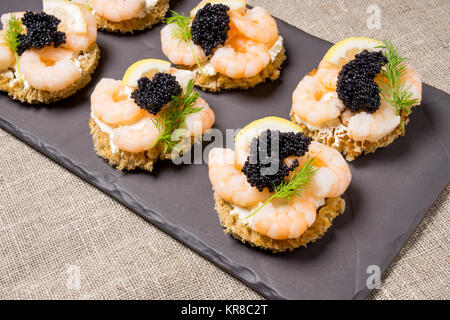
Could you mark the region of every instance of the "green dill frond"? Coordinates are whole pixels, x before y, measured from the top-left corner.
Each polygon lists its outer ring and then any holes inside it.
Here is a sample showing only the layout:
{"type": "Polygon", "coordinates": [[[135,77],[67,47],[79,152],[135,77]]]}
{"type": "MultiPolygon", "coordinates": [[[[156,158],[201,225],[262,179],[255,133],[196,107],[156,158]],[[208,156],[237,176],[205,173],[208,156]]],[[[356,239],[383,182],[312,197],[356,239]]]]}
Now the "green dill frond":
{"type": "Polygon", "coordinates": [[[16,53],[18,48],[20,45],[19,35],[23,32],[23,25],[21,19],[18,18],[13,14],[10,18],[6,27],[6,31],[4,35],[3,34],[3,38],[8,47],[15,53],[16,53]]]}
{"type": "Polygon", "coordinates": [[[19,76],[19,80],[22,81],[22,77],[19,64],[18,48],[21,44],[19,36],[24,30],[23,24],[21,19],[12,14],[7,24],[5,34],[3,34],[3,39],[5,43],[13,52],[15,56],[17,72],[19,76]]]}
{"type": "Polygon", "coordinates": [[[163,109],[153,121],[155,125],[160,133],[160,135],[154,145],[160,142],[164,145],[164,153],[168,153],[178,144],[179,144],[182,137],[179,139],[173,139],[173,133],[184,126],[186,117],[192,114],[198,112],[203,109],[194,107],[195,103],[200,96],[198,92],[194,91],[194,81],[190,80],[185,93],[175,97],[174,96],[168,108],[163,109]]]}
{"type": "Polygon", "coordinates": [[[306,190],[307,186],[310,184],[312,179],[317,172],[318,168],[314,166],[315,158],[310,159],[308,156],[306,161],[300,169],[293,173],[289,181],[282,183],[278,186],[274,186],[274,194],[267,200],[255,211],[246,217],[245,219],[249,219],[260,211],[264,207],[274,199],[285,199],[290,200],[294,196],[300,196],[302,192],[306,190]]]}
{"type": "MultiPolygon", "coordinates": [[[[402,111],[408,113],[411,111],[411,107],[419,103],[419,99],[410,99],[414,95],[411,91],[411,87],[405,85],[404,77],[407,71],[406,60],[405,58],[400,56],[390,40],[385,40],[383,46],[377,47],[384,49],[383,52],[388,61],[382,71],[382,75],[386,78],[388,83],[383,84],[380,88],[382,98],[390,104],[394,106],[397,115],[401,116],[402,111]]],[[[402,119],[400,125],[404,132],[404,125],[402,119]]]]}
{"type": "Polygon", "coordinates": [[[171,9],[172,16],[165,19],[165,23],[170,24],[174,24],[179,28],[174,28],[172,31],[172,35],[173,37],[187,42],[191,41],[192,38],[190,26],[192,21],[191,17],[185,16],[184,14],[180,14],[172,10],[171,9]]]}
{"type": "Polygon", "coordinates": [[[89,13],[92,13],[92,8],[91,7],[90,0],[86,0],[86,6],[89,13]]]}
{"type": "Polygon", "coordinates": [[[165,24],[174,24],[176,27],[172,29],[172,37],[181,41],[186,42],[189,46],[193,55],[194,55],[197,65],[201,73],[204,75],[200,62],[192,44],[192,39],[191,28],[192,18],[183,14],[180,14],[172,10],[170,11],[172,16],[164,19],[165,24]]]}

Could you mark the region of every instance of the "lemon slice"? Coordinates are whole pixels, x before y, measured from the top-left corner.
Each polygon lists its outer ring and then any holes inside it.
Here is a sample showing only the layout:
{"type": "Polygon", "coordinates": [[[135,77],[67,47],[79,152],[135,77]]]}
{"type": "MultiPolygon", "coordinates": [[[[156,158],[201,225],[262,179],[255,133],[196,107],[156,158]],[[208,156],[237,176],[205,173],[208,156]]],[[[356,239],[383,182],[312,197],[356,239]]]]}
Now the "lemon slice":
{"type": "Polygon", "coordinates": [[[325,56],[324,56],[323,60],[341,66],[345,64],[354,59],[355,55],[366,49],[371,51],[378,50],[382,50],[376,47],[385,45],[381,41],[369,38],[359,37],[351,37],[353,38],[348,38],[337,43],[329,49],[325,56]]]}
{"type": "Polygon", "coordinates": [[[87,25],[86,20],[82,11],[78,6],[66,0],[43,0],[43,11],[47,13],[55,16],[62,21],[59,26],[60,30],[66,33],[72,33],[83,34],[87,33],[87,25]]]}
{"type": "Polygon", "coordinates": [[[137,81],[143,77],[147,77],[151,80],[155,74],[159,72],[170,73],[171,63],[167,61],[156,59],[145,59],[137,62],[130,66],[127,70],[124,76],[122,81],[125,86],[132,87],[137,87],[138,85],[137,81]]]}
{"type": "Polygon", "coordinates": [[[235,140],[235,149],[236,165],[238,168],[242,168],[248,156],[248,151],[250,147],[252,140],[260,135],[264,131],[268,129],[276,131],[285,132],[291,132],[298,133],[303,131],[299,126],[292,122],[283,118],[272,116],[253,121],[245,127],[236,135],[235,140]]]}
{"type": "Polygon", "coordinates": [[[228,6],[232,10],[240,9],[246,7],[246,0],[203,0],[193,9],[190,11],[191,17],[195,17],[198,11],[208,3],[215,4],[223,4],[228,6]]]}

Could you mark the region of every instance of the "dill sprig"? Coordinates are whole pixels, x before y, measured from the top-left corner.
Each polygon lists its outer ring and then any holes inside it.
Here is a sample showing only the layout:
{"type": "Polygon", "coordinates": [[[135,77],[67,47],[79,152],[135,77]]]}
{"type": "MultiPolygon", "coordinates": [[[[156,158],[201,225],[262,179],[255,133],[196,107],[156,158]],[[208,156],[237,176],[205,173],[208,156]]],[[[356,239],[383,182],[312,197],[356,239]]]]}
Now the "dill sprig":
{"type": "MultiPolygon", "coordinates": [[[[414,95],[410,90],[412,86],[406,86],[404,78],[407,70],[407,67],[405,62],[406,58],[400,56],[390,40],[384,41],[384,46],[380,46],[377,48],[386,49],[382,51],[388,61],[382,71],[382,75],[387,79],[388,83],[383,83],[380,89],[381,95],[384,100],[395,107],[397,116],[401,116],[402,110],[408,114],[411,110],[411,107],[419,103],[419,99],[410,99],[414,95]]],[[[404,124],[402,119],[400,125],[403,132],[404,132],[404,124]]]]}
{"type": "Polygon", "coordinates": [[[318,169],[314,164],[315,158],[310,159],[308,156],[306,161],[301,168],[295,171],[292,175],[289,181],[282,183],[278,186],[274,186],[274,194],[268,199],[255,211],[246,217],[245,219],[249,219],[257,213],[270,202],[275,199],[286,199],[290,200],[294,196],[299,196],[306,188],[310,184],[313,177],[316,173],[318,169]]]}
{"type": "Polygon", "coordinates": [[[193,90],[194,86],[194,81],[190,80],[185,93],[173,98],[169,106],[163,109],[153,121],[155,125],[160,133],[159,137],[155,143],[154,146],[160,142],[164,144],[164,153],[170,152],[180,141],[182,139],[174,139],[173,135],[174,131],[184,126],[186,117],[191,114],[199,112],[203,108],[197,108],[193,106],[201,94],[193,90]]]}
{"type": "Polygon", "coordinates": [[[22,81],[22,77],[20,69],[19,62],[18,48],[21,42],[19,36],[24,31],[23,25],[21,19],[12,14],[10,18],[6,27],[6,31],[3,35],[3,38],[6,44],[13,52],[15,56],[16,62],[16,66],[20,81],[22,81]]]}
{"type": "Polygon", "coordinates": [[[86,6],[89,13],[92,13],[92,9],[90,4],[90,0],[86,0],[86,6]]]}
{"type": "Polygon", "coordinates": [[[171,11],[172,16],[163,20],[167,24],[175,24],[176,26],[172,31],[172,36],[177,39],[181,41],[185,41],[189,46],[194,56],[200,72],[204,75],[200,62],[192,44],[192,40],[191,27],[192,18],[183,14],[180,14],[172,10],[171,11]]]}

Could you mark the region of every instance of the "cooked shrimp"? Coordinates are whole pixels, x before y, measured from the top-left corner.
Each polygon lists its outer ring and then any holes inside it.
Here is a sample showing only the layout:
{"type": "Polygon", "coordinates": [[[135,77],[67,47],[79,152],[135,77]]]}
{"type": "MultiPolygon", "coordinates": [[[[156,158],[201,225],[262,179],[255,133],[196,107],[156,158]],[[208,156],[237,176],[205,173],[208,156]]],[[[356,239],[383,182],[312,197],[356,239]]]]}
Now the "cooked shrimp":
{"type": "Polygon", "coordinates": [[[20,59],[20,63],[24,79],[28,81],[31,87],[39,90],[43,90],[52,92],[62,90],[68,87],[81,78],[81,72],[77,67],[73,59],[73,51],[67,49],[50,47],[44,47],[46,48],[28,50],[24,52],[20,59]]]}
{"type": "Polygon", "coordinates": [[[5,32],[4,30],[0,30],[0,71],[7,69],[12,66],[15,62],[15,58],[14,54],[4,41],[3,36],[5,32]]]}
{"type": "Polygon", "coordinates": [[[134,125],[128,126],[124,126],[114,129],[114,134],[113,141],[116,146],[121,150],[134,153],[143,152],[149,150],[153,147],[159,136],[159,131],[152,120],[155,116],[151,115],[147,113],[144,118],[134,125]]]}
{"type": "Polygon", "coordinates": [[[259,192],[257,188],[252,187],[248,182],[245,175],[235,167],[234,157],[234,151],[230,149],[215,148],[210,151],[209,156],[209,177],[214,191],[223,199],[241,207],[251,208],[258,204],[258,203],[266,201],[271,195],[267,188],[262,191],[264,192],[259,192]]]}
{"type": "Polygon", "coordinates": [[[317,70],[316,76],[320,83],[328,89],[335,90],[336,90],[338,76],[341,70],[341,67],[329,62],[325,61],[321,61],[317,70]]]}
{"type": "Polygon", "coordinates": [[[318,170],[314,176],[308,188],[312,196],[319,198],[324,198],[337,197],[344,193],[350,183],[352,178],[350,169],[347,163],[341,154],[336,150],[323,144],[313,141],[312,141],[309,147],[309,150],[306,157],[305,156],[298,162],[303,163],[308,155],[311,158],[315,157],[314,166],[318,168],[318,170]]]}
{"type": "Polygon", "coordinates": [[[200,46],[196,45],[191,42],[190,44],[177,38],[173,37],[173,29],[178,27],[174,24],[170,24],[161,29],[161,43],[163,52],[173,64],[179,65],[192,66],[197,64],[196,56],[200,64],[208,59],[207,58],[203,50],[200,46]]]}
{"type": "Polygon", "coordinates": [[[185,120],[185,126],[188,131],[188,136],[195,136],[203,134],[212,127],[215,121],[215,115],[213,110],[209,106],[207,102],[203,98],[198,98],[194,106],[196,108],[203,108],[199,112],[188,115],[185,120]]]}
{"type": "Polygon", "coordinates": [[[139,16],[145,13],[146,5],[146,0],[91,0],[93,8],[98,15],[110,21],[115,22],[119,22],[129,20],[139,16]]]}
{"type": "Polygon", "coordinates": [[[356,114],[350,118],[348,125],[348,136],[356,141],[377,141],[391,132],[400,124],[401,117],[397,115],[393,106],[384,101],[382,101],[379,109],[375,113],[371,114],[364,111],[356,114]]]}
{"type": "Polygon", "coordinates": [[[232,25],[244,35],[249,38],[258,42],[266,44],[268,48],[271,48],[278,38],[278,28],[275,20],[266,10],[260,7],[255,7],[244,12],[241,10],[233,10],[229,11],[229,14],[232,25]]]}
{"type": "Polygon", "coordinates": [[[250,226],[256,231],[273,239],[278,240],[292,239],[300,237],[315,221],[317,208],[314,202],[308,198],[304,197],[303,198],[295,197],[291,200],[279,199],[273,200],[264,207],[255,215],[250,219],[250,226]]]}
{"type": "Polygon", "coordinates": [[[317,77],[309,76],[305,76],[303,79],[298,85],[293,94],[293,111],[298,118],[312,125],[317,126],[334,119],[338,118],[341,112],[345,107],[341,101],[339,100],[335,91],[329,91],[318,81],[317,77]]]}
{"type": "Polygon", "coordinates": [[[351,117],[353,117],[354,113],[349,109],[345,109],[341,114],[340,118],[342,123],[344,126],[348,126],[349,120],[350,122],[351,117]]]}
{"type": "Polygon", "coordinates": [[[230,40],[228,40],[225,46],[217,50],[212,59],[211,62],[216,70],[220,73],[227,75],[228,77],[237,79],[242,78],[246,78],[255,76],[265,68],[270,61],[270,56],[267,48],[264,44],[239,36],[237,36],[230,40]]]}
{"type": "Polygon", "coordinates": [[[195,73],[189,70],[184,70],[173,68],[170,69],[170,74],[176,77],[177,82],[181,85],[184,90],[186,89],[190,81],[191,79],[192,81],[195,77],[195,73]]]}
{"type": "Polygon", "coordinates": [[[66,33],[66,42],[63,47],[77,51],[83,51],[89,48],[89,46],[95,42],[97,38],[97,25],[96,21],[95,16],[88,12],[87,8],[82,8],[82,11],[85,17],[87,26],[87,34],[74,34],[66,33]]]}
{"type": "Polygon", "coordinates": [[[419,76],[413,69],[407,68],[404,77],[405,84],[405,88],[409,88],[409,89],[412,94],[413,95],[409,98],[412,99],[418,100],[418,104],[420,104],[422,97],[422,82],[419,76]]]}
{"type": "MultiPolygon", "coordinates": [[[[348,123],[348,133],[349,137],[356,141],[370,141],[374,142],[379,140],[394,130],[400,123],[401,119],[400,115],[397,115],[394,107],[382,99],[380,107],[375,113],[371,114],[364,112],[357,113],[351,117],[348,123]]],[[[407,68],[404,77],[403,76],[405,88],[408,88],[412,95],[410,99],[417,99],[419,105],[422,97],[422,82],[418,75],[414,70],[407,68]]]]}
{"type": "Polygon", "coordinates": [[[104,78],[97,85],[91,97],[91,109],[94,115],[100,120],[111,125],[125,125],[139,120],[144,114],[142,109],[129,99],[130,94],[126,90],[121,81],[104,78]]]}

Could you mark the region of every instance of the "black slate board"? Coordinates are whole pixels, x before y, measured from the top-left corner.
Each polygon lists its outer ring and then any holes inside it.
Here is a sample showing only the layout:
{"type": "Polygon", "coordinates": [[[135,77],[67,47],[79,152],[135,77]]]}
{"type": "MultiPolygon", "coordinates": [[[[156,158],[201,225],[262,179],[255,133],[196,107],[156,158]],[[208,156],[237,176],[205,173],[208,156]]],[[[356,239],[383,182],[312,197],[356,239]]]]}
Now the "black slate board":
{"type": "MultiPolygon", "coordinates": [[[[5,94],[0,94],[0,126],[128,207],[152,223],[253,288],[269,299],[363,299],[370,293],[366,285],[368,265],[377,265],[384,271],[422,219],[429,208],[450,179],[449,161],[450,145],[450,96],[425,84],[422,105],[414,110],[406,137],[399,139],[389,147],[350,163],[354,180],[345,195],[347,209],[321,241],[291,253],[275,255],[251,248],[223,234],[216,215],[206,164],[176,166],[170,162],[158,163],[154,174],[118,172],[109,166],[94,153],[88,126],[90,110],[89,97],[96,83],[103,77],[120,79],[128,66],[141,58],[164,58],[160,48],[159,27],[130,37],[100,33],[98,42],[102,52],[102,59],[93,81],[88,87],[69,99],[49,106],[30,106],[11,101],[5,94]]],[[[203,94],[215,111],[217,120],[215,127],[223,131],[227,128],[241,128],[253,120],[271,115],[288,118],[291,102],[291,95],[299,80],[317,65],[331,44],[303,32],[279,20],[279,28],[286,41],[288,60],[284,66],[281,79],[246,92],[231,92],[219,94],[203,94]]],[[[0,2],[0,13],[30,9],[41,10],[41,2],[36,0],[16,1],[9,0],[0,2]]],[[[187,13],[198,1],[183,1],[175,9],[187,13]]]]}

